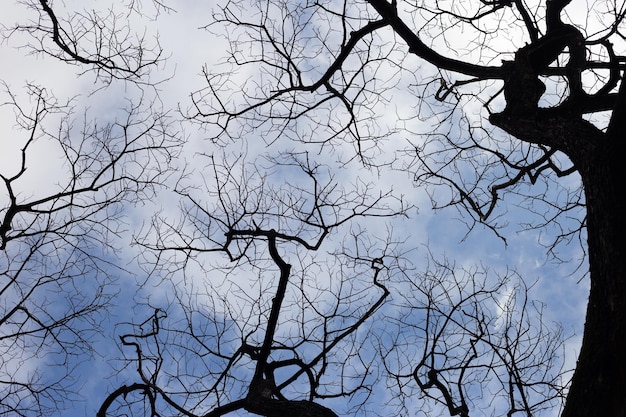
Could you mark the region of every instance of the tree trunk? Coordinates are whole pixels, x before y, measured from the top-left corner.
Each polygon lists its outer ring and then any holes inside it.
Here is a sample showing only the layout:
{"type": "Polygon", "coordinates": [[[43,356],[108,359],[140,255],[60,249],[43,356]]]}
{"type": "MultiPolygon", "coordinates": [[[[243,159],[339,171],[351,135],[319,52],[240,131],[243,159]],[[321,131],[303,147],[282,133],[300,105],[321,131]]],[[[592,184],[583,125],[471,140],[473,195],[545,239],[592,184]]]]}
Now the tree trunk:
{"type": "Polygon", "coordinates": [[[626,133],[626,89],[623,84],[603,145],[592,155],[581,155],[578,164],[585,190],[587,210],[587,224],[590,277],[590,292],[582,346],[574,376],[562,417],[593,416],[615,417],[626,416],[626,244],[626,133]]]}
{"type": "Polygon", "coordinates": [[[562,417],[626,417],[626,145],[626,86],[619,96],[625,104],[620,109],[616,108],[611,126],[606,133],[601,133],[584,121],[566,116],[554,111],[539,111],[530,118],[526,118],[504,112],[491,118],[493,123],[522,140],[556,146],[567,153],[577,167],[582,179],[586,198],[590,291],[582,346],[562,417]]]}
{"type": "MultiPolygon", "coordinates": [[[[503,112],[489,117],[492,123],[521,140],[558,149],[567,154],[576,166],[583,182],[587,211],[587,224],[590,290],[582,345],[562,417],[613,417],[626,416],[626,126],[626,81],[622,80],[608,129],[604,132],[583,119],[574,105],[546,109],[538,108],[534,102],[522,107],[512,99],[503,112]]],[[[511,97],[521,97],[522,90],[534,87],[534,74],[524,67],[523,54],[515,63],[523,66],[505,82],[505,91],[511,97]]]]}

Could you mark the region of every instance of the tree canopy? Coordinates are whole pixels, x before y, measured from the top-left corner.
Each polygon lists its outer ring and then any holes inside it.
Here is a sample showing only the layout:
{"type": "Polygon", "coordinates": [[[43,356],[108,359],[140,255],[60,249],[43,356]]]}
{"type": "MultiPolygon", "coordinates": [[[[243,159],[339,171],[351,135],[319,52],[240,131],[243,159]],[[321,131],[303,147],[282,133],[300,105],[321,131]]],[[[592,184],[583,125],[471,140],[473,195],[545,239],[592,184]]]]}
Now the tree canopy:
{"type": "Polygon", "coordinates": [[[2,21],[3,47],[57,65],[78,81],[68,98],[53,93],[54,80],[42,79],[15,86],[16,75],[3,72],[2,130],[17,137],[7,148],[0,173],[3,189],[0,211],[0,347],[0,415],[49,415],[81,402],[82,373],[96,357],[112,363],[109,384],[98,388],[97,415],[273,416],[406,415],[625,415],[626,263],[624,259],[623,132],[625,42],[622,30],[626,4],[612,1],[352,1],[235,0],[209,6],[130,1],[112,5],[27,0],[15,3],[15,22],[2,21]],[[569,333],[552,320],[549,303],[536,302],[534,292],[555,277],[526,275],[518,269],[489,266],[504,251],[516,231],[528,233],[563,273],[590,283],[584,330],[576,364],[569,362],[564,348],[569,333]],[[418,227],[419,212],[430,211],[445,224],[456,216],[461,239],[493,241],[488,259],[455,261],[459,248],[440,253],[426,233],[445,234],[445,227],[418,227]]]}

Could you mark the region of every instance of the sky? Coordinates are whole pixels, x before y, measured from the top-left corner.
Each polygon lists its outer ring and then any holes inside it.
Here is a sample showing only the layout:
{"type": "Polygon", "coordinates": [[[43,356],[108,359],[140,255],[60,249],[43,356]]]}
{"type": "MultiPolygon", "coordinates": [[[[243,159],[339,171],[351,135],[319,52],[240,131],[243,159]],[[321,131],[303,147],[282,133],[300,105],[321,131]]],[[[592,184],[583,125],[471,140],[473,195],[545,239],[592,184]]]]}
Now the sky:
{"type": "MultiPolygon", "coordinates": [[[[339,305],[349,311],[367,308],[368,302],[379,296],[372,284],[361,277],[372,272],[364,264],[332,256],[342,245],[355,258],[366,252],[372,256],[394,248],[401,255],[389,257],[388,283],[395,289],[391,299],[378,313],[396,319],[396,325],[381,326],[382,321],[374,321],[354,340],[367,340],[367,330],[385,347],[392,337],[400,337],[408,346],[420,340],[400,326],[402,300],[419,303],[419,292],[411,287],[417,278],[426,276],[437,260],[447,259],[461,282],[467,282],[469,270],[478,281],[485,266],[490,272],[484,276],[488,284],[497,276],[511,275],[511,281],[490,301],[492,310],[501,315],[493,323],[503,327],[504,312],[497,309],[514,299],[515,289],[524,281],[529,288],[528,297],[542,307],[541,316],[549,328],[563,327],[565,369],[572,368],[580,344],[588,283],[584,265],[574,261],[582,257],[578,242],[559,246],[559,255],[574,262],[560,263],[547,256],[545,246],[559,231],[549,228],[524,230],[518,224],[528,221],[525,196],[510,196],[501,212],[505,242],[491,230],[478,224],[470,232],[467,214],[452,208],[432,210],[431,195],[415,186],[410,174],[385,169],[379,171],[364,168],[357,159],[345,157],[354,152],[354,145],[339,144],[334,149],[299,146],[293,141],[268,141],[264,129],[248,129],[247,135],[222,148],[208,139],[211,129],[180,117],[191,107],[190,94],[207,86],[201,70],[221,71],[228,44],[223,37],[215,36],[225,29],[219,25],[204,29],[217,5],[212,2],[188,1],[158,14],[147,1],[141,15],[131,15],[130,27],[150,39],[157,33],[165,59],[150,75],[157,89],[115,79],[106,86],[83,67],[66,64],[52,57],[31,52],[28,34],[16,33],[1,42],[0,78],[25,108],[33,105],[24,88],[28,84],[43,86],[62,103],[71,100],[76,124],[68,131],[79,138],[87,126],[103,126],[116,120],[124,120],[130,103],[142,103],[141,111],[154,110],[167,115],[168,128],[185,141],[169,161],[156,156],[148,162],[170,165],[169,177],[163,178],[163,185],[142,196],[136,204],[121,204],[104,213],[96,213],[96,223],[111,214],[116,221],[114,233],[109,234],[114,248],[98,247],[97,242],[85,237],[81,265],[66,269],[68,279],[59,290],[34,293],[35,304],[45,301],[59,310],[94,292],[96,283],[103,284],[111,298],[108,314],[97,313],[81,322],[94,350],[68,358],[81,397],[63,404],[62,415],[72,417],[93,415],[107,394],[121,385],[137,382],[136,364],[123,359],[133,357],[132,347],[122,346],[119,339],[150,318],[156,307],[168,311],[164,320],[173,329],[184,324],[190,310],[181,309],[180,303],[194,307],[207,338],[214,335],[210,321],[223,322],[226,351],[237,344],[237,329],[248,329],[261,319],[272,294],[274,275],[260,273],[260,266],[267,266],[266,246],[259,243],[259,264],[231,263],[220,253],[203,253],[188,258],[179,253],[165,253],[156,263],[156,254],[137,243],[152,245],[158,240],[155,225],[164,231],[163,242],[181,244],[181,232],[193,233],[192,244],[209,249],[223,241],[223,230],[214,222],[209,227],[207,214],[224,217],[214,191],[221,183],[231,196],[230,211],[242,210],[241,190],[269,211],[264,219],[266,227],[303,227],[308,237],[316,233],[296,222],[281,221],[272,215],[284,209],[279,198],[301,193],[298,200],[306,206],[312,181],[292,166],[275,167],[264,156],[293,148],[294,152],[310,151],[311,159],[328,167],[320,169],[320,176],[337,186],[328,198],[353,198],[363,195],[355,184],[371,184],[369,195],[393,189],[409,208],[405,217],[356,219],[339,227],[328,238],[319,252],[309,253],[291,243],[280,246],[314,302],[298,301],[297,290],[291,293],[286,309],[296,321],[309,314],[314,305],[333,306],[340,294],[346,297],[339,305]],[[174,187],[183,190],[207,212],[199,212],[197,220],[184,216],[190,201],[171,191],[174,187]],[[238,177],[243,166],[251,170],[248,178],[238,177]],[[218,161],[217,180],[211,157],[218,161]],[[395,327],[396,336],[386,334],[395,327]]],[[[433,117],[413,118],[415,107],[400,105],[413,100],[415,86],[407,85],[376,105],[373,126],[403,125],[409,133],[437,129],[463,135],[463,124],[483,117],[476,102],[467,103],[466,119],[450,117],[449,124],[438,125],[434,106],[433,117]]],[[[48,194],[68,180],[58,144],[41,136],[28,149],[27,172],[16,184],[18,198],[31,199],[48,194]]],[[[20,150],[28,141],[28,133],[16,127],[15,107],[7,104],[10,97],[3,87],[0,103],[0,173],[8,179],[19,171],[20,150]]],[[[16,372],[18,376],[37,373],[53,379],[63,370],[52,365],[59,357],[54,354],[31,350],[31,345],[2,345],[2,372],[16,372]]],[[[53,242],[43,248],[37,263],[29,264],[29,279],[61,266],[77,254],[67,254],[53,242]]],[[[162,364],[165,371],[179,366],[210,372],[213,365],[171,347],[166,356],[181,362],[162,364]]],[[[9,27],[37,15],[22,2],[12,2],[0,19],[0,24],[9,27]]],[[[10,241],[0,268],[10,269],[31,241],[10,241]]],[[[392,159],[411,139],[387,143],[378,157],[392,159]]],[[[577,188],[579,179],[571,177],[546,191],[558,201],[557,193],[577,188]]],[[[103,7],[101,2],[66,1],[63,6],[80,10],[103,7]]],[[[393,391],[382,389],[373,395],[373,403],[393,402],[393,391]]],[[[407,400],[407,416],[428,409],[418,399],[407,400]]],[[[55,133],[62,115],[52,113],[43,128],[55,133]]],[[[197,342],[180,339],[174,332],[165,339],[191,349],[197,342]]],[[[10,292],[1,295],[3,312],[12,307],[10,292]]],[[[140,338],[146,352],[156,348],[153,338],[140,338]]],[[[394,69],[381,66],[376,77],[384,80],[394,69]]],[[[2,188],[0,213],[4,213],[9,196],[2,188]]],[[[233,86],[250,75],[247,71],[233,75],[233,86]]],[[[299,126],[302,132],[317,134],[309,125],[299,126]]],[[[143,163],[125,165],[134,174],[143,163]]],[[[364,346],[364,357],[369,357],[374,344],[364,346]]],[[[398,209],[398,199],[389,199],[391,210],[398,209]]],[[[356,374],[366,365],[351,364],[356,374]]],[[[409,351],[397,353],[399,358],[416,354],[409,351]]],[[[286,335],[292,330],[289,324],[282,326],[286,335]]],[[[445,189],[436,190],[437,196],[445,196],[445,189]]],[[[9,280],[7,273],[2,276],[2,286],[9,280]]],[[[243,362],[240,375],[248,375],[243,362]]],[[[326,404],[342,406],[338,399],[326,404]]]]}

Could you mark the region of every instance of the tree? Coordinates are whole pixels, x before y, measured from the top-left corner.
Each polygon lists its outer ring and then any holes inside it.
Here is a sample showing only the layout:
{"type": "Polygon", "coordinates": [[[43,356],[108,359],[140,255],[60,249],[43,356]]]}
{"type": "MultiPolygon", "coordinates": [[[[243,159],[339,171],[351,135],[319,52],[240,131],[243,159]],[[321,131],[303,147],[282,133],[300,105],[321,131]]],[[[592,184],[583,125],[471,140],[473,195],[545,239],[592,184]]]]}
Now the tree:
{"type": "Polygon", "coordinates": [[[70,64],[95,82],[90,94],[122,87],[125,95],[141,98],[126,104],[122,116],[85,123],[75,130],[69,106],[57,106],[40,86],[32,88],[34,101],[58,112],[61,130],[42,125],[38,106],[30,113],[9,88],[8,104],[25,134],[17,168],[2,172],[6,203],[0,228],[9,286],[24,295],[7,308],[8,341],[34,340],[64,372],[63,384],[39,385],[8,368],[7,393],[1,404],[10,414],[34,408],[46,415],[71,388],[70,354],[85,346],[95,323],[78,324],[72,319],[88,316],[107,301],[95,286],[94,296],[59,312],[35,293],[51,282],[61,294],[93,270],[108,280],[113,261],[88,249],[112,247],[109,238],[123,232],[112,210],[124,203],[152,199],[157,188],[160,202],[181,199],[182,219],[176,222],[167,205],[148,228],[132,231],[147,277],[142,284],[152,314],[121,324],[120,347],[140,381],[109,392],[98,414],[215,416],[231,413],[324,416],[377,413],[369,402],[381,391],[394,396],[398,413],[413,413],[412,400],[421,395],[458,416],[474,413],[484,392],[495,414],[533,414],[558,405],[568,391],[563,415],[625,414],[621,388],[625,368],[619,347],[624,335],[623,263],[618,235],[623,226],[619,166],[623,70],[622,7],[612,3],[590,4],[583,19],[567,16],[573,9],[567,0],[536,2],[486,0],[470,5],[454,2],[399,3],[380,0],[334,2],[232,1],[223,6],[206,29],[230,42],[230,58],[223,64],[204,68],[207,87],[195,93],[185,119],[212,140],[197,148],[202,165],[165,181],[179,135],[171,132],[166,112],[158,112],[161,81],[152,71],[162,63],[161,44],[132,29],[147,15],[156,20],[167,7],[155,0],[150,12],[133,0],[102,12],[41,0],[21,2],[31,15],[2,32],[30,52],[70,64]],[[430,270],[418,271],[405,247],[410,245],[374,221],[410,213],[391,190],[379,192],[368,175],[392,176],[400,170],[427,188],[435,206],[465,209],[470,230],[483,224],[505,240],[502,221],[508,205],[523,205],[530,209],[527,228],[553,227],[558,234],[547,250],[559,258],[559,245],[577,239],[587,243],[591,287],[583,347],[571,385],[558,361],[559,333],[542,322],[542,309],[524,296],[531,284],[508,272],[499,276],[486,268],[462,269],[450,262],[431,259],[430,270]],[[40,138],[50,138],[66,161],[67,177],[32,198],[16,191],[27,177],[26,161],[40,138]],[[258,143],[280,153],[250,164],[230,152],[239,143],[254,149],[258,143]],[[357,162],[368,170],[352,179],[343,171],[357,162]],[[33,250],[38,258],[21,257],[33,250]]]}
{"type": "Polygon", "coordinates": [[[559,362],[560,334],[534,322],[523,290],[503,298],[511,286],[525,285],[514,273],[495,279],[483,267],[463,272],[446,261],[436,263],[424,274],[416,273],[410,265],[411,254],[403,253],[404,242],[378,235],[375,220],[408,213],[409,209],[390,192],[378,193],[374,184],[361,183],[347,189],[338,182],[333,169],[311,161],[307,154],[290,154],[249,164],[242,156],[232,161],[226,154],[203,156],[209,160],[202,170],[184,175],[175,191],[182,199],[182,217],[177,221],[164,213],[155,217],[149,229],[140,234],[137,242],[146,249],[144,263],[151,275],[160,277],[167,304],[153,295],[148,304],[158,306],[147,320],[127,324],[119,339],[129,367],[136,367],[139,380],[108,393],[96,415],[163,415],[208,416],[241,415],[326,417],[341,415],[376,415],[414,413],[407,405],[416,394],[409,381],[416,380],[425,394],[446,406],[453,415],[466,415],[477,400],[477,391],[464,385],[489,384],[492,393],[505,400],[504,411],[533,413],[559,403],[563,381],[559,362]],[[378,392],[389,391],[394,400],[388,405],[381,404],[378,392]],[[297,182],[284,182],[283,178],[303,178],[297,182]],[[406,359],[420,356],[418,365],[406,359]],[[325,254],[323,247],[338,248],[325,254]]]}
{"type": "Polygon", "coordinates": [[[586,238],[591,286],[582,347],[562,416],[625,415],[626,400],[622,392],[626,370],[622,341],[626,336],[626,323],[624,242],[620,235],[626,227],[623,193],[624,118],[626,88],[622,82],[625,51],[621,31],[625,10],[618,2],[591,3],[584,10],[568,3],[572,0],[454,2],[405,2],[370,0],[362,2],[257,2],[231,1],[222,8],[208,29],[219,35],[225,25],[231,48],[226,70],[206,68],[207,87],[193,95],[194,105],[188,117],[219,129],[215,141],[255,134],[268,142],[289,140],[325,147],[352,145],[355,156],[368,166],[383,167],[387,165],[409,171],[419,184],[448,186],[447,196],[440,187],[433,188],[434,200],[445,206],[457,205],[467,210],[472,221],[486,224],[498,231],[498,202],[533,190],[528,186],[571,174],[579,175],[583,186],[552,202],[541,190],[527,204],[548,223],[564,229],[559,239],[586,238]],[[386,160],[382,149],[392,142],[388,138],[408,140],[408,146],[386,160]],[[573,213],[580,226],[572,228],[558,220],[573,213]],[[431,132],[420,134],[416,120],[428,120],[431,132]],[[389,106],[395,106],[396,117],[389,123],[389,106]],[[575,213],[584,208],[584,218],[575,213]],[[404,108],[410,102],[416,110],[404,108]]]}
{"type": "Polygon", "coordinates": [[[100,125],[90,121],[78,127],[69,104],[60,104],[42,88],[30,85],[26,99],[35,107],[30,109],[8,90],[4,107],[15,114],[22,145],[16,164],[3,167],[4,204],[0,225],[2,311],[0,318],[3,363],[2,374],[2,403],[0,413],[8,415],[25,415],[36,410],[43,415],[62,408],[63,401],[77,398],[73,387],[78,376],[73,373],[77,357],[94,354],[89,343],[99,331],[102,314],[113,305],[115,267],[120,272],[124,270],[115,264],[115,237],[125,229],[118,218],[122,205],[147,198],[166,172],[153,170],[154,166],[167,160],[175,150],[175,140],[170,136],[167,118],[147,111],[141,104],[129,107],[123,119],[100,125]],[[48,149],[49,155],[63,156],[58,171],[45,177],[37,176],[38,167],[29,161],[42,149],[48,149]],[[60,367],[61,371],[26,370],[19,365],[29,361],[49,362],[52,368],[60,367]],[[37,180],[47,184],[33,187],[37,180]],[[57,126],[47,122],[56,118],[57,126]]]}
{"type": "Polygon", "coordinates": [[[368,366],[357,334],[389,295],[382,278],[393,273],[392,242],[373,243],[355,254],[337,253],[329,257],[329,264],[309,258],[308,252],[316,252],[337,228],[362,218],[387,217],[404,212],[407,208],[387,193],[376,195],[372,184],[360,184],[356,190],[346,191],[336,183],[327,168],[313,163],[303,156],[292,155],[268,162],[279,171],[278,184],[255,165],[230,163],[225,155],[208,156],[207,170],[192,173],[205,178],[206,190],[180,182],[176,192],[184,198],[183,219],[175,223],[161,215],[156,218],[141,244],[158,254],[158,260],[148,259],[147,267],[170,280],[176,276],[174,272],[195,270],[188,263],[198,263],[197,274],[214,276],[211,280],[201,279],[191,295],[180,282],[172,287],[182,319],[169,329],[163,327],[164,312],[157,308],[152,319],[136,327],[135,332],[121,336],[122,345],[133,348],[131,362],[136,363],[141,382],[121,387],[108,395],[98,413],[101,417],[123,413],[221,416],[239,410],[267,416],[337,416],[332,410],[313,401],[321,398],[348,397],[370,383],[367,376],[353,384],[350,368],[358,364],[368,366]],[[284,174],[304,174],[308,184],[280,184],[284,174]],[[210,263],[202,259],[213,254],[220,255],[210,263]]]}
{"type": "MultiPolygon", "coordinates": [[[[88,108],[103,96],[92,91],[93,103],[81,96],[64,100],[55,96],[53,87],[30,82],[23,88],[12,86],[4,78],[1,82],[0,117],[3,123],[2,165],[0,177],[0,415],[15,416],[52,415],[66,409],[79,398],[84,379],[75,370],[98,354],[93,345],[102,329],[101,325],[107,312],[115,305],[116,279],[124,270],[117,260],[117,239],[126,226],[120,216],[125,206],[150,198],[168,172],[167,165],[178,151],[179,139],[168,115],[162,112],[148,98],[118,102],[112,116],[90,115],[88,108]]],[[[135,76],[143,76],[156,61],[140,46],[130,50],[121,37],[119,44],[100,38],[92,45],[80,31],[67,30],[62,19],[54,14],[47,1],[27,3],[38,16],[32,24],[1,28],[6,42],[25,42],[29,52],[47,54],[70,64],[84,64],[85,74],[95,73],[106,85],[119,77],[129,81],[135,76]],[[31,35],[41,43],[30,43],[31,35]],[[91,45],[98,53],[87,52],[91,45]]],[[[76,27],[95,28],[100,20],[94,15],[75,16],[72,23],[76,27]]],[[[118,31],[114,26],[103,28],[118,31]]]]}

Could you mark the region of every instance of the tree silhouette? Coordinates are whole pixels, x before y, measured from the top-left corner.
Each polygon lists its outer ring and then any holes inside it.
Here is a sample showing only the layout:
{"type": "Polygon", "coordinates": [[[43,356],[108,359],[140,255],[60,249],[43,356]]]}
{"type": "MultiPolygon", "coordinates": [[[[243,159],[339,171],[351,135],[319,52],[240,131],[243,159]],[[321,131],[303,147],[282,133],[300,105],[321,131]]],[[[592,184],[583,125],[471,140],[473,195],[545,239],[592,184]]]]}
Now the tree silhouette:
{"type": "MultiPolygon", "coordinates": [[[[413,174],[417,184],[432,186],[433,199],[438,206],[458,205],[469,213],[471,224],[484,223],[498,232],[503,212],[495,203],[521,195],[529,199],[525,203],[544,224],[563,229],[554,244],[577,237],[586,243],[591,284],[583,343],[562,416],[625,415],[626,400],[622,393],[626,364],[621,348],[626,332],[624,243],[620,236],[625,229],[622,160],[624,149],[623,35],[621,31],[625,10],[617,3],[591,3],[584,10],[567,0],[451,2],[405,2],[369,0],[362,2],[230,2],[217,13],[215,23],[206,27],[218,36],[224,26],[232,47],[224,70],[206,68],[207,87],[193,95],[194,105],[188,116],[218,129],[217,142],[255,132],[269,143],[289,140],[325,147],[352,145],[355,155],[369,166],[392,166],[413,174]],[[553,197],[542,190],[553,185],[558,178],[577,173],[583,186],[553,197]],[[391,138],[410,144],[390,157],[381,150],[393,143],[391,138]],[[562,219],[570,216],[579,221],[573,227],[562,219]]],[[[423,384],[437,385],[436,378],[423,384]]]]}
{"type": "Polygon", "coordinates": [[[98,330],[99,312],[112,304],[115,238],[127,233],[119,216],[124,205],[158,199],[165,207],[142,228],[131,231],[145,274],[137,279],[147,295],[136,297],[153,313],[119,324],[122,364],[139,379],[107,393],[97,415],[155,415],[215,416],[237,414],[312,416],[415,414],[414,401],[427,399],[421,412],[471,416],[488,404],[492,414],[538,414],[563,407],[562,416],[625,415],[623,342],[626,323],[624,246],[619,233],[626,230],[621,165],[624,98],[624,5],[599,1],[577,10],[570,0],[453,2],[345,1],[232,0],[220,6],[204,29],[230,43],[227,60],[203,68],[206,87],[193,93],[182,122],[211,139],[177,165],[176,177],[168,176],[181,139],[159,99],[161,82],[170,78],[155,72],[165,58],[158,38],[134,27],[145,18],[157,19],[169,7],[156,0],[147,5],[131,0],[102,11],[45,0],[24,0],[28,18],[2,30],[3,38],[38,56],[51,57],[94,79],[91,95],[122,85],[125,99],[111,116],[75,118],[77,99],[58,101],[48,88],[28,83],[26,102],[15,87],[6,85],[2,108],[12,114],[21,143],[16,164],[0,169],[4,191],[0,216],[0,338],[2,349],[0,413],[11,415],[50,414],[76,398],[74,358],[91,352],[90,340],[98,330]],[[528,208],[521,228],[551,229],[555,236],[546,249],[558,261],[589,266],[590,292],[582,347],[571,381],[561,362],[561,331],[544,322],[542,306],[527,297],[531,283],[511,272],[498,274],[486,267],[462,268],[429,254],[426,271],[412,259],[411,244],[377,221],[410,215],[413,203],[376,184],[377,179],[400,172],[429,192],[434,208],[453,207],[463,211],[469,230],[484,226],[506,241],[507,206],[528,208]],[[41,142],[52,146],[61,157],[60,179],[44,187],[29,187],[31,160],[41,142]],[[587,259],[561,258],[560,246],[579,239],[587,259]],[[62,371],[48,375],[20,367],[36,358],[62,371]],[[371,404],[385,394],[391,399],[385,409],[371,404]],[[364,172],[353,177],[346,174],[357,162],[364,172]],[[170,201],[180,201],[180,218],[171,211],[170,201]]]}
{"type": "MultiPolygon", "coordinates": [[[[244,163],[240,168],[223,156],[208,156],[210,168],[192,175],[207,176],[207,189],[181,187],[177,192],[185,201],[183,219],[175,223],[161,216],[156,218],[141,244],[158,254],[158,261],[149,258],[148,267],[171,277],[176,269],[193,270],[188,263],[197,262],[201,268],[196,275],[210,275],[212,279],[200,279],[196,293],[188,294],[184,285],[174,285],[175,299],[168,310],[182,309],[184,318],[171,329],[160,325],[166,318],[158,309],[147,327],[137,326],[136,332],[121,336],[122,345],[132,347],[141,382],[120,388],[106,397],[98,416],[115,415],[123,413],[221,416],[240,409],[264,416],[336,416],[335,412],[313,400],[347,397],[371,384],[367,375],[355,377],[351,368],[358,364],[367,365],[366,352],[361,352],[358,332],[364,327],[390,294],[382,280],[395,272],[391,241],[360,245],[362,252],[350,254],[346,246],[343,252],[319,257],[326,259],[317,261],[309,253],[318,251],[335,230],[363,218],[387,217],[403,213],[407,208],[388,193],[374,194],[372,184],[363,184],[351,192],[338,185],[326,167],[311,163],[305,156],[291,155],[269,161],[274,168],[281,167],[281,174],[303,174],[307,181],[301,184],[274,184],[270,175],[261,174],[256,164],[244,163]],[[216,261],[208,263],[201,258],[219,254],[216,261]],[[136,340],[149,338],[151,345],[140,344],[136,340]],[[203,201],[206,195],[215,197],[215,201],[203,201]],[[164,366],[173,361],[178,364],[173,367],[164,366]],[[256,283],[247,288],[248,280],[256,283]],[[354,384],[352,378],[363,378],[354,384]]],[[[360,241],[362,237],[353,231],[352,238],[360,241]]]]}
{"type": "Polygon", "coordinates": [[[488,384],[493,395],[505,399],[504,411],[533,413],[559,404],[564,382],[559,356],[562,341],[558,329],[554,332],[527,312],[540,306],[527,302],[524,289],[504,297],[511,288],[525,283],[513,274],[497,277],[481,268],[463,272],[447,261],[434,262],[423,274],[417,273],[404,252],[405,242],[380,236],[374,220],[408,213],[409,208],[389,192],[376,192],[373,184],[363,182],[348,190],[335,180],[332,168],[311,161],[307,154],[289,154],[252,163],[225,154],[204,156],[210,161],[200,171],[186,173],[178,184],[177,194],[183,197],[182,218],[175,220],[163,214],[156,216],[151,226],[137,237],[144,249],[145,265],[150,274],[161,278],[160,287],[166,286],[167,306],[155,308],[153,316],[142,322],[126,324],[132,330],[119,339],[129,366],[136,367],[140,381],[114,389],[105,399],[97,415],[154,415],[219,416],[246,412],[264,416],[322,416],[384,414],[377,390],[387,391],[394,399],[384,410],[401,414],[414,412],[407,407],[417,388],[456,415],[468,415],[469,407],[480,401],[480,384],[488,384]],[[284,177],[300,180],[284,182],[284,177]],[[417,364],[407,358],[420,358],[417,364]]]}
{"type": "MultiPolygon", "coordinates": [[[[1,80],[0,85],[0,114],[3,124],[2,166],[0,172],[0,415],[15,416],[52,415],[66,409],[81,398],[81,376],[77,371],[84,362],[97,356],[92,343],[97,339],[108,311],[115,303],[116,279],[125,269],[116,262],[117,238],[126,229],[121,215],[125,207],[150,198],[168,172],[168,164],[178,151],[180,141],[169,117],[147,98],[120,100],[114,115],[89,114],[89,109],[81,110],[81,97],[62,99],[53,94],[54,86],[29,82],[22,88],[1,80]]],[[[11,40],[24,33],[39,40],[24,46],[29,52],[48,54],[70,64],[84,64],[84,73],[94,72],[105,84],[116,78],[144,77],[156,62],[139,43],[132,50],[120,39],[120,43],[100,37],[94,46],[81,30],[68,30],[61,19],[55,16],[48,1],[27,4],[40,16],[31,26],[2,27],[3,38],[11,40]],[[89,45],[99,52],[87,53],[89,45]]],[[[74,28],[118,29],[100,26],[96,16],[76,15],[72,21],[74,28]]]]}

